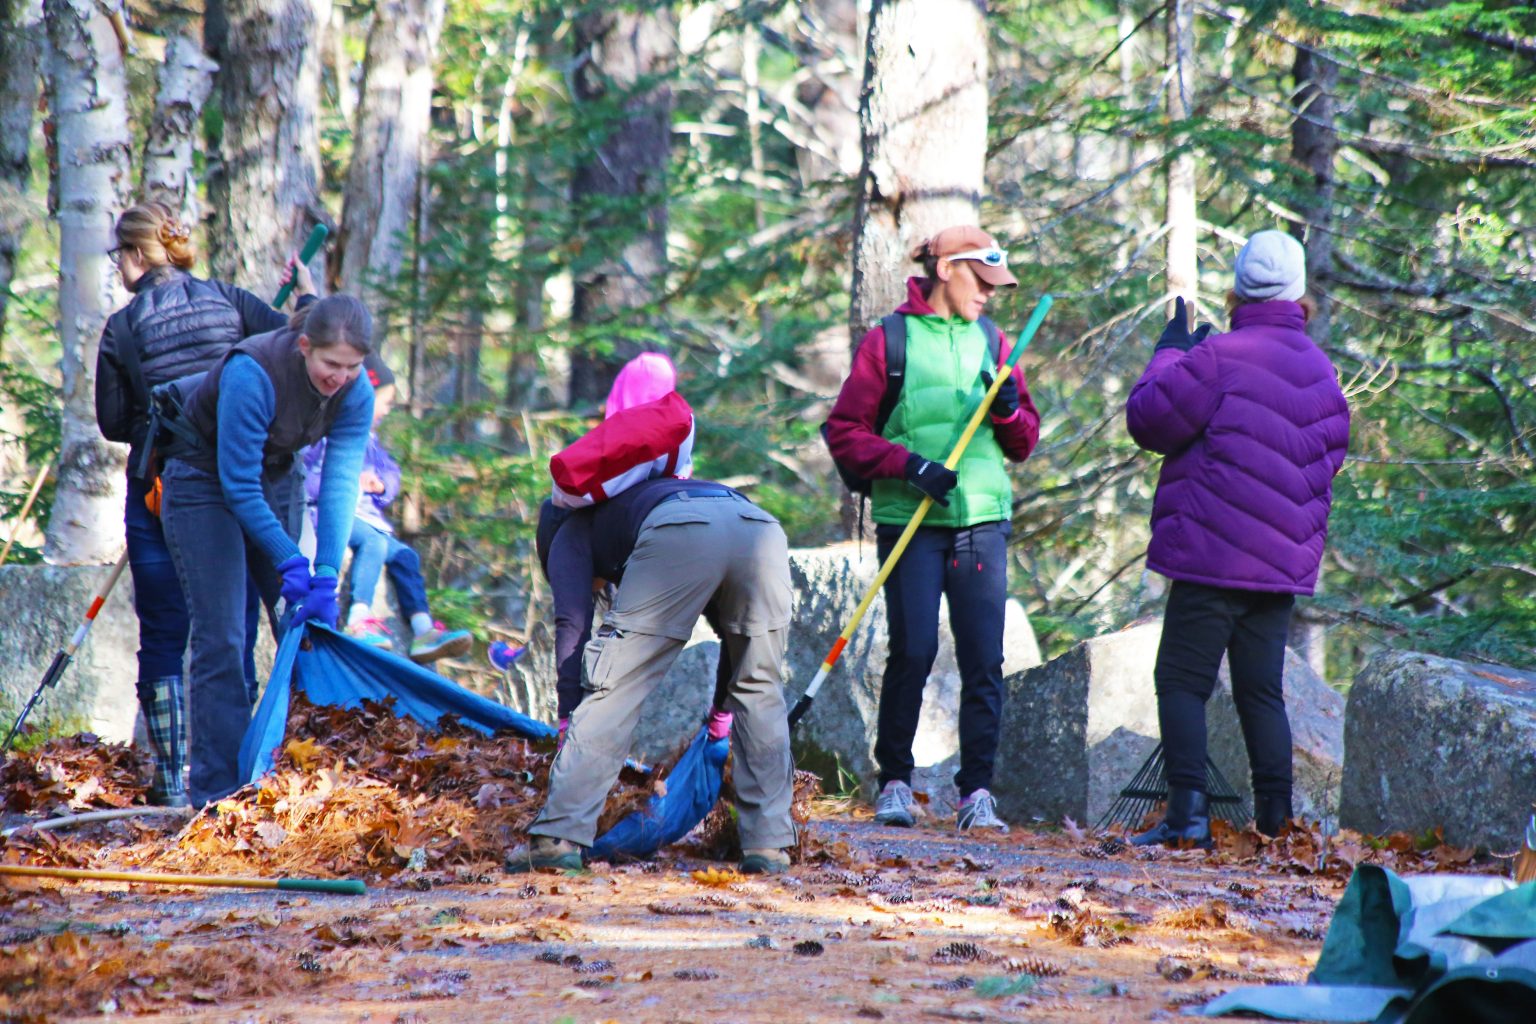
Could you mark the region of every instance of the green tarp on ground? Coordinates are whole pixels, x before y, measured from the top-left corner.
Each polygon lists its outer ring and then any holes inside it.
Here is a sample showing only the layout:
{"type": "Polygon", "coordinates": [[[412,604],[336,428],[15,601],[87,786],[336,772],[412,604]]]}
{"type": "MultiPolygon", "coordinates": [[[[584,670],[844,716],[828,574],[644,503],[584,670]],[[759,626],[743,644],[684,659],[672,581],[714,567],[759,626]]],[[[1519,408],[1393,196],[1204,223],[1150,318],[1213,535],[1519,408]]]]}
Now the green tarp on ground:
{"type": "Polygon", "coordinates": [[[1400,877],[1386,868],[1358,866],[1336,911],[1316,966],[1306,985],[1249,987],[1233,990],[1196,1012],[1207,1017],[1252,1012],[1279,1020],[1336,1022],[1352,1024],[1530,1024],[1536,1020],[1536,882],[1517,887],[1509,879],[1475,876],[1400,877]]]}

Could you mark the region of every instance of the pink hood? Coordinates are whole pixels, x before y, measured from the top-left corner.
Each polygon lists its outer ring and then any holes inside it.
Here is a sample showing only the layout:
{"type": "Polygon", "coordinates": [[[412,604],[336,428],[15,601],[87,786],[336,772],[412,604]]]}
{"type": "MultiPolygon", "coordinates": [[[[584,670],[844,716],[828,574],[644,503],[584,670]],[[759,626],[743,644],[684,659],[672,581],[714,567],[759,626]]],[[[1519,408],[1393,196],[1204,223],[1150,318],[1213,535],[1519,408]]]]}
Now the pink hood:
{"type": "Polygon", "coordinates": [[[632,407],[658,400],[676,389],[676,370],[670,359],[662,353],[642,353],[626,363],[617,376],[606,402],[604,412],[605,418],[632,407]]]}

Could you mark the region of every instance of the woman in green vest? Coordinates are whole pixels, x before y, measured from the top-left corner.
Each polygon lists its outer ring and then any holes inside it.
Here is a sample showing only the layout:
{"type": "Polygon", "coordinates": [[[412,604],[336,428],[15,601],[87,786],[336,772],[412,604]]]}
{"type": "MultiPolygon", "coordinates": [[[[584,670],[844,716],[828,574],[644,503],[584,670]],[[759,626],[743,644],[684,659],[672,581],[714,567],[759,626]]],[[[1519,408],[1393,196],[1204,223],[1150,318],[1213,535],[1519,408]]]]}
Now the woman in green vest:
{"type": "Polygon", "coordinates": [[[1010,341],[982,315],[998,288],[1018,285],[1007,267],[1007,255],[981,228],[957,225],[938,232],[911,252],[924,274],[907,280],[907,299],[895,312],[905,329],[905,363],[902,375],[888,377],[886,330],[878,325],[862,339],[827,424],[826,439],[837,463],[870,481],[879,556],[883,562],[925,495],[936,502],[885,584],[890,649],[883,677],[875,754],[880,774],[876,822],[905,826],[913,825],[912,752],[925,684],[937,653],[939,598],[947,597],[962,685],[959,711],[960,765],[955,781],[961,797],[958,828],[1007,830],[989,793],[1001,718],[1007,539],[1011,528],[1012,490],[1005,463],[1026,459],[1038,441],[1039,419],[1020,368],[1003,384],[990,408],[990,429],[977,432],[955,472],[942,465],[989,386],[993,370],[1009,356],[1010,341]],[[893,405],[887,395],[899,389],[893,405]]]}

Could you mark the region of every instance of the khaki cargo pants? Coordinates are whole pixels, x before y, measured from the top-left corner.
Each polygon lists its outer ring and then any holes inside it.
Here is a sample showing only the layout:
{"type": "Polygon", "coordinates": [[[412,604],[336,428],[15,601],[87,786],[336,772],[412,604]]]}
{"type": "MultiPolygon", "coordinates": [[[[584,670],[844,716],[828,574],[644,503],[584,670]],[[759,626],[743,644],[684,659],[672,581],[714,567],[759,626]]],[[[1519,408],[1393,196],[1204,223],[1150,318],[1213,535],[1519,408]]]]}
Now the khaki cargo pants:
{"type": "Polygon", "coordinates": [[[584,649],[584,699],[572,716],[564,744],[552,767],[547,801],[529,832],[591,846],[601,811],[629,751],[642,706],[681,651],[706,605],[714,605],[720,626],[723,652],[733,668],[725,709],[735,713],[732,741],[740,829],[743,848],[786,848],[796,841],[790,813],[793,779],[782,671],[791,606],[787,540],[773,516],[722,489],[718,495],[682,493],[659,504],[646,518],[603,627],[584,649]]]}

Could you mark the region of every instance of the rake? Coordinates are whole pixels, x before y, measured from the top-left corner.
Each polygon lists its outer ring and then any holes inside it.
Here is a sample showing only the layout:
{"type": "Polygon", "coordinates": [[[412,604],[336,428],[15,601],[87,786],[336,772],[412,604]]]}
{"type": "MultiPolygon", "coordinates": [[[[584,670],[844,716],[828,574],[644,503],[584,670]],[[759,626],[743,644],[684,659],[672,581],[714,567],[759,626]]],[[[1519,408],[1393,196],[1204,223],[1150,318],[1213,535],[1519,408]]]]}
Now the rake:
{"type": "MultiPolygon", "coordinates": [[[[1168,790],[1162,744],[1160,742],[1152,753],[1098,823],[1097,828],[1101,830],[1116,825],[1135,827],[1152,811],[1167,800],[1168,790]]],[[[1211,817],[1225,820],[1235,828],[1241,829],[1251,817],[1245,802],[1211,759],[1207,758],[1208,793],[1211,817]]]]}

